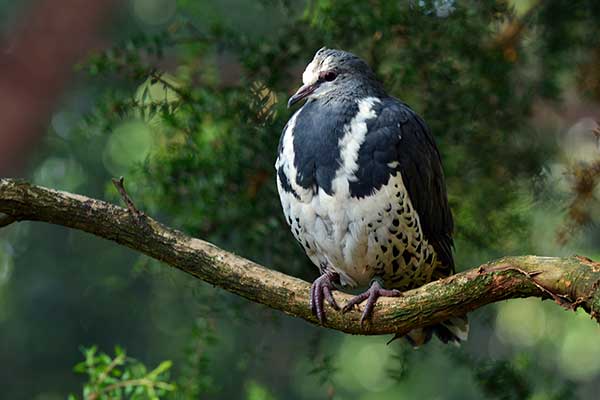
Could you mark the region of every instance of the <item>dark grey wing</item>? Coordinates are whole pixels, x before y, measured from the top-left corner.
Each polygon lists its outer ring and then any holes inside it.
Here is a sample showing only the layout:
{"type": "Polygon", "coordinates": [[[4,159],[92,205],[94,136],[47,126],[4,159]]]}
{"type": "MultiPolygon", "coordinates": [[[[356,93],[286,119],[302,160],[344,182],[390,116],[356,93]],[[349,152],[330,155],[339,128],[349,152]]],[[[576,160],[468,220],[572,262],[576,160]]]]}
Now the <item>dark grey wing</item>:
{"type": "Polygon", "coordinates": [[[356,197],[368,196],[387,182],[391,174],[400,172],[413,206],[418,214],[424,235],[436,250],[439,259],[448,270],[448,274],[454,273],[453,248],[453,219],[448,203],[446,189],[440,155],[430,131],[422,119],[405,104],[393,98],[387,98],[373,107],[376,117],[367,122],[368,133],[359,151],[357,181],[350,184],[351,194],[356,197]]]}

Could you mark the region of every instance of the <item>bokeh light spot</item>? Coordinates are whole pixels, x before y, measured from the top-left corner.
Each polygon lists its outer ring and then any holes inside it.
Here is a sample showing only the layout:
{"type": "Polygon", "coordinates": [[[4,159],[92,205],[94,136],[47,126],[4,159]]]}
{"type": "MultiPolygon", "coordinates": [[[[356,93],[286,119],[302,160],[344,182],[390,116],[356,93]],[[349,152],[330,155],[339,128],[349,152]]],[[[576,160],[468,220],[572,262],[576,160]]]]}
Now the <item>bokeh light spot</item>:
{"type": "Polygon", "coordinates": [[[130,121],[122,124],[113,131],[104,150],[103,159],[106,169],[115,176],[124,175],[135,165],[144,161],[149,154],[153,146],[153,137],[152,132],[146,124],[140,121],[130,121]]]}
{"type": "Polygon", "coordinates": [[[33,179],[34,183],[41,185],[68,191],[76,191],[79,186],[85,181],[86,175],[82,167],[78,162],[71,158],[49,157],[37,168],[33,175],[33,179]]]}
{"type": "Polygon", "coordinates": [[[558,364],[563,373],[570,378],[581,381],[586,381],[597,377],[600,372],[600,341],[597,340],[600,333],[600,329],[597,324],[590,320],[586,313],[580,312],[577,319],[572,322],[564,338],[560,351],[558,364]]]}
{"type": "Polygon", "coordinates": [[[514,300],[500,305],[500,309],[496,318],[496,332],[499,338],[503,342],[528,347],[534,345],[542,338],[546,331],[546,324],[545,311],[539,299],[524,299],[522,300],[514,300]]]}
{"type": "Polygon", "coordinates": [[[341,367],[339,379],[340,384],[351,387],[361,388],[371,392],[383,392],[392,386],[395,383],[388,373],[389,362],[391,358],[391,353],[389,348],[382,342],[378,342],[364,343],[364,340],[352,340],[355,338],[349,338],[345,340],[340,353],[341,357],[337,364],[341,367]],[[343,366],[351,366],[347,369],[343,366]]]}

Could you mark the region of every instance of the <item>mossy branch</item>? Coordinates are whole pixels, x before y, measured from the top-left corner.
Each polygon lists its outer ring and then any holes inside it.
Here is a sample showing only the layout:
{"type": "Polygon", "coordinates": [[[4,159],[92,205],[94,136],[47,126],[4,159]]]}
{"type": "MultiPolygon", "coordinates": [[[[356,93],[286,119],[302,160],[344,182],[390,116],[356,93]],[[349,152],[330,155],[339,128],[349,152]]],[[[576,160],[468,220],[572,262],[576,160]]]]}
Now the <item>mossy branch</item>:
{"type": "MultiPolygon", "coordinates": [[[[11,179],[0,179],[0,212],[6,214],[5,221],[40,221],[85,231],[128,247],[168,264],[204,281],[250,300],[318,324],[309,307],[309,283],[262,266],[204,241],[190,237],[174,229],[167,227],[145,215],[143,219],[124,208],[102,201],[75,194],[50,189],[11,179]]],[[[497,301],[515,298],[530,297],[549,298],[569,309],[581,307],[600,322],[600,264],[583,257],[574,256],[565,258],[529,256],[503,258],[410,291],[398,298],[383,298],[378,302],[372,321],[361,326],[359,309],[343,314],[328,308],[326,327],[354,334],[374,335],[397,333],[401,335],[413,329],[440,322],[454,315],[460,315],[497,301]]],[[[340,303],[347,301],[350,296],[336,291],[335,296],[340,303]]]]}

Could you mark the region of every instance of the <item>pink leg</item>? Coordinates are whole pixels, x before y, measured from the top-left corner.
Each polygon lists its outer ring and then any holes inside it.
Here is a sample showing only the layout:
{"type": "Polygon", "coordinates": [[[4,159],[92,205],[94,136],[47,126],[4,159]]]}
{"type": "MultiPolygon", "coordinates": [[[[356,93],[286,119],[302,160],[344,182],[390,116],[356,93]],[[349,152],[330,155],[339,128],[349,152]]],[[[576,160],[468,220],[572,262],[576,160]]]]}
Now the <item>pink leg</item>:
{"type": "Polygon", "coordinates": [[[370,319],[372,315],[374,307],[379,297],[398,297],[403,294],[397,289],[390,290],[382,288],[381,283],[375,278],[371,283],[370,287],[364,292],[354,297],[345,304],[342,310],[344,313],[350,311],[354,306],[359,304],[366,300],[367,302],[361,317],[361,324],[366,320],[370,319]]]}
{"type": "Polygon", "coordinates": [[[315,280],[311,286],[310,303],[311,310],[318,318],[321,324],[324,324],[325,319],[324,304],[324,299],[336,310],[340,310],[340,309],[332,294],[332,290],[334,289],[333,284],[339,280],[339,275],[336,273],[326,272],[315,280]]]}

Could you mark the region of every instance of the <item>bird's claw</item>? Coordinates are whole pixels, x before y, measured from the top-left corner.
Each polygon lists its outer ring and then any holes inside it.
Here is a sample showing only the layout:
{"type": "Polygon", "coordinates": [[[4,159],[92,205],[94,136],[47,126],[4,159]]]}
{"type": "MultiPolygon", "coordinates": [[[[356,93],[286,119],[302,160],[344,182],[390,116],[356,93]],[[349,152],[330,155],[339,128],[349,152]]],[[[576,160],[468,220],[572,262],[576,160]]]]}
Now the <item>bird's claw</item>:
{"type": "Polygon", "coordinates": [[[334,288],[334,284],[339,278],[339,274],[326,272],[314,281],[311,286],[310,301],[311,312],[316,316],[321,324],[325,324],[324,299],[336,310],[340,310],[339,306],[332,295],[332,291],[334,288]]]}
{"type": "Polygon", "coordinates": [[[367,300],[365,308],[361,316],[360,322],[361,326],[365,321],[370,319],[372,315],[374,307],[379,297],[398,297],[402,295],[401,291],[394,289],[391,290],[382,288],[381,284],[376,280],[374,280],[368,289],[364,292],[354,297],[347,302],[342,309],[343,314],[349,311],[355,306],[367,300]]]}

